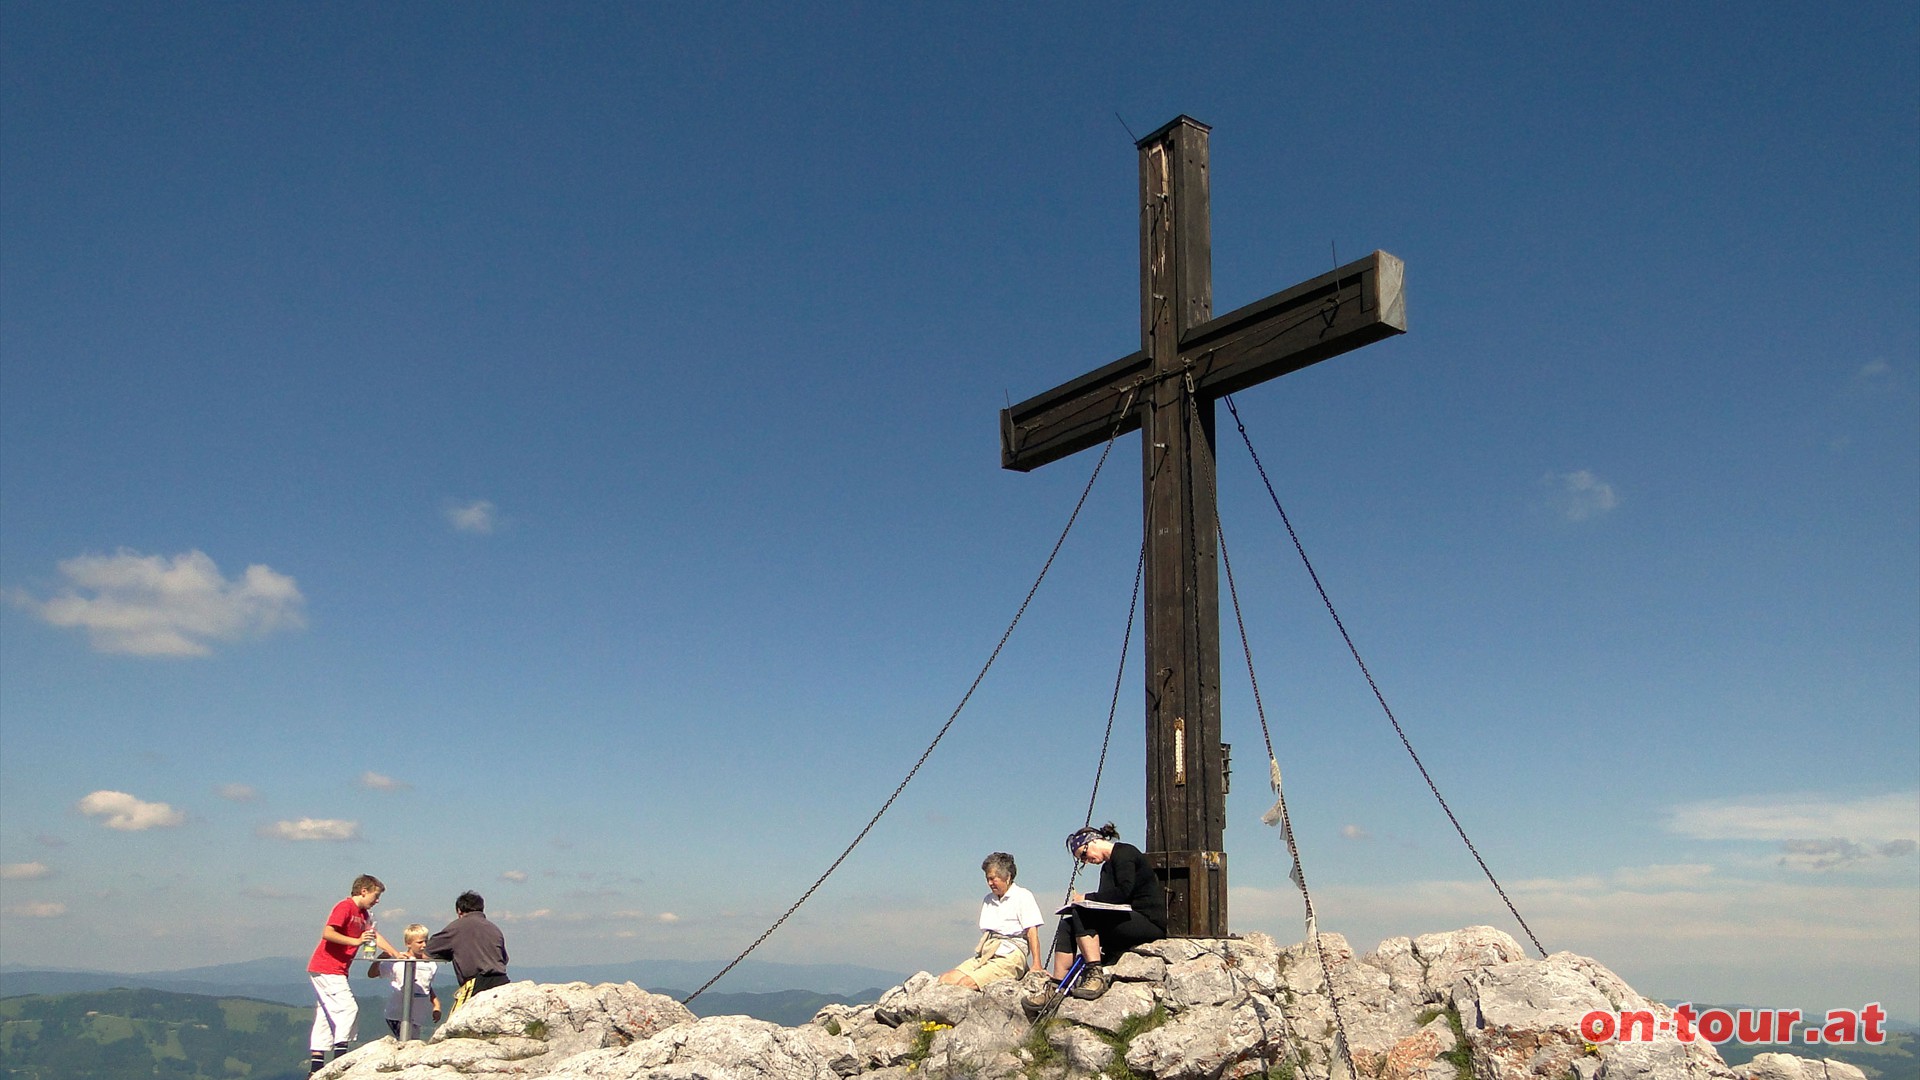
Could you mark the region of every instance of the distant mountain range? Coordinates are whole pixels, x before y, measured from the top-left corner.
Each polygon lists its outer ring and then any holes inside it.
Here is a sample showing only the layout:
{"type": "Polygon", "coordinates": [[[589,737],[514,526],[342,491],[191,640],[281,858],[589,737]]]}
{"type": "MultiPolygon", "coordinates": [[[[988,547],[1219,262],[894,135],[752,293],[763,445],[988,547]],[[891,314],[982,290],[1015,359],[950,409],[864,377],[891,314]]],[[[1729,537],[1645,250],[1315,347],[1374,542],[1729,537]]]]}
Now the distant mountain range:
{"type": "MultiPolygon", "coordinates": [[[[311,999],[282,1003],[229,995],[213,996],[145,988],[17,994],[12,987],[47,980],[139,981],[152,976],[117,976],[109,973],[29,971],[15,968],[0,974],[0,1078],[90,1077],[96,1080],[230,1080],[235,1062],[243,1063],[251,1080],[302,1080],[311,999]]],[[[742,1014],[788,1026],[806,1023],[824,1004],[874,1001],[881,988],[870,987],[851,995],[827,995],[803,989],[766,992],[706,992],[692,1006],[700,1016],[742,1014]]],[[[1883,1046],[1825,1046],[1818,1052],[1860,1066],[1871,1080],[1920,1080],[1912,1024],[1888,1024],[1892,1033],[1883,1046]]],[[[366,987],[361,1013],[361,1042],[372,1042],[385,1035],[379,996],[385,983],[356,979],[366,987]]],[[[1729,1043],[1718,1048],[1729,1064],[1746,1063],[1757,1053],[1775,1050],[1805,1055],[1807,1046],[1745,1046],[1729,1043]]],[[[541,982],[555,981],[548,973],[609,975],[609,969],[553,969],[534,975],[541,982]]],[[[218,968],[160,974],[204,983],[218,968]]],[[[806,969],[789,966],[764,976],[783,979],[806,969]]],[[[679,999],[684,991],[659,990],[679,999]]]]}
{"type": "MultiPolygon", "coordinates": [[[[303,958],[282,957],[168,971],[133,973],[29,968],[19,965],[0,965],[0,997],[81,993],[119,988],[160,990],[217,997],[241,997],[297,1005],[311,1004],[313,997],[303,958]]],[[[851,965],[806,965],[746,960],[693,1003],[696,1013],[717,1013],[716,1003],[735,999],[759,1007],[761,1000],[790,995],[795,1002],[806,995],[852,1002],[872,1000],[883,990],[906,980],[903,973],[851,965]]],[[[647,989],[683,988],[672,994],[680,998],[712,977],[725,962],[705,961],[644,960],[618,964],[512,967],[511,974],[519,980],[547,983],[586,982],[630,982],[647,989]]],[[[367,998],[384,994],[384,984],[356,978],[353,985],[367,998]]],[[[759,1015],[750,1008],[724,1010],[759,1015]]]]}
{"type": "MultiPolygon", "coordinates": [[[[0,997],[0,1077],[34,1080],[84,1077],[93,1080],[232,1080],[237,1063],[251,1080],[299,1080],[305,1076],[311,1007],[238,997],[220,997],[141,988],[0,997]]],[[[758,994],[703,994],[695,1003],[703,1015],[744,1014],[789,1026],[803,1024],[828,1002],[850,1003],[845,998],[793,990],[758,994]]],[[[361,999],[360,1043],[374,1042],[386,1035],[377,998],[361,999]]]]}
{"type": "MultiPolygon", "coordinates": [[[[307,1039],[312,1013],[310,989],[298,1001],[286,1002],[233,994],[211,995],[145,987],[16,993],[17,988],[35,985],[151,981],[151,976],[16,970],[0,973],[0,1076],[24,1080],[83,1077],[92,1080],[231,1080],[237,1066],[252,1080],[299,1080],[306,1075],[307,1039]]],[[[829,995],[807,990],[703,993],[691,1006],[698,1016],[746,1015],[790,1027],[805,1023],[827,1004],[853,1004],[876,999],[881,988],[869,988],[851,995],[829,995]]],[[[359,1042],[375,1042],[388,1034],[382,1019],[385,981],[354,980],[360,999],[359,1042]]],[[[194,986],[208,981],[206,970],[171,974],[194,986]]],[[[678,999],[685,991],[660,990],[678,999]]]]}

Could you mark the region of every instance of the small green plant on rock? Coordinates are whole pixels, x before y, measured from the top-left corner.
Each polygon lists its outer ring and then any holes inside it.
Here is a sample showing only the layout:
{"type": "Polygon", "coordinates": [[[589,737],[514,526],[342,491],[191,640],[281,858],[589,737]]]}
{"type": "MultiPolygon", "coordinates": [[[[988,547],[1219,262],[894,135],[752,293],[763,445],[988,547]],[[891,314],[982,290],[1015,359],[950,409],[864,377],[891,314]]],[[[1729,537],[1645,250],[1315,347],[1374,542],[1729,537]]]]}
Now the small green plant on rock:
{"type": "Polygon", "coordinates": [[[1170,1018],[1170,1014],[1164,1005],[1156,1004],[1150,1012],[1125,1018],[1110,1040],[1120,1049],[1130,1044],[1135,1037],[1164,1025],[1170,1018]]]}
{"type": "Polygon", "coordinates": [[[1457,1080],[1474,1080],[1471,1058],[1471,1047],[1466,1038],[1462,1021],[1457,1008],[1450,1007],[1445,1011],[1455,1039],[1454,1048],[1439,1055],[1440,1059],[1446,1061],[1453,1066],[1457,1080]]]}
{"type": "Polygon", "coordinates": [[[1099,1037],[1114,1049],[1114,1061],[1102,1072],[1111,1080],[1141,1080],[1126,1064],[1126,1057],[1132,1041],[1138,1036],[1162,1026],[1170,1019],[1170,1014],[1163,1005],[1156,1005],[1150,1012],[1125,1018],[1114,1033],[1095,1032],[1099,1037]]]}
{"type": "Polygon", "coordinates": [[[1024,1072],[1030,1078],[1037,1078],[1040,1072],[1058,1059],[1059,1053],[1047,1037],[1048,1033],[1059,1021],[1053,1017],[1035,1023],[1026,1039],[1018,1049],[1027,1064],[1024,1072]]]}
{"type": "Polygon", "coordinates": [[[548,1036],[548,1027],[544,1020],[536,1018],[528,1021],[524,1027],[524,1032],[527,1037],[538,1040],[545,1040],[548,1036]]]}
{"type": "Polygon", "coordinates": [[[909,1070],[917,1070],[930,1054],[933,1041],[938,1032],[951,1029],[951,1025],[930,1020],[922,1022],[916,1034],[914,1043],[907,1053],[907,1066],[909,1070]]]}

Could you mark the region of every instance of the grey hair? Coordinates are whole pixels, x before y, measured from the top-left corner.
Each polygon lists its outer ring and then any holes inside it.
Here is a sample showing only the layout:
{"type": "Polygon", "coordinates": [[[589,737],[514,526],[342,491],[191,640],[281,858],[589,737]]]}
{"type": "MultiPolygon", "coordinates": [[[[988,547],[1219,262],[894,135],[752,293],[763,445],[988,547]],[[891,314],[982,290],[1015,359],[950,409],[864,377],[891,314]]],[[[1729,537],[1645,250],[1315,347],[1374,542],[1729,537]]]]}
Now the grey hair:
{"type": "Polygon", "coordinates": [[[1013,855],[997,851],[990,854],[982,861],[981,868],[983,872],[1003,877],[1010,883],[1014,881],[1017,874],[1017,869],[1013,855]]]}

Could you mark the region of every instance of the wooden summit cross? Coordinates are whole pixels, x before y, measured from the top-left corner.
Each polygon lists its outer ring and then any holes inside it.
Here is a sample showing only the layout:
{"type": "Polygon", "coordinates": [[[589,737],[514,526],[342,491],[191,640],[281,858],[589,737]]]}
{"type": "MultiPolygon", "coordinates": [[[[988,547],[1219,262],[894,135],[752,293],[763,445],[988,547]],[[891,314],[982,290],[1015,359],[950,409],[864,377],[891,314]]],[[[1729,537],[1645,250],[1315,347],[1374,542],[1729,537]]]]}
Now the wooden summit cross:
{"type": "Polygon", "coordinates": [[[1147,790],[1145,851],[1166,889],[1171,935],[1226,937],[1225,780],[1221,738],[1218,580],[1215,560],[1214,399],[1405,331],[1402,262],[1381,251],[1217,318],[1212,318],[1207,126],[1183,114],[1139,142],[1142,349],[1001,412],[1003,467],[1024,472],[1106,441],[1117,432],[1143,430],[1147,790]]]}

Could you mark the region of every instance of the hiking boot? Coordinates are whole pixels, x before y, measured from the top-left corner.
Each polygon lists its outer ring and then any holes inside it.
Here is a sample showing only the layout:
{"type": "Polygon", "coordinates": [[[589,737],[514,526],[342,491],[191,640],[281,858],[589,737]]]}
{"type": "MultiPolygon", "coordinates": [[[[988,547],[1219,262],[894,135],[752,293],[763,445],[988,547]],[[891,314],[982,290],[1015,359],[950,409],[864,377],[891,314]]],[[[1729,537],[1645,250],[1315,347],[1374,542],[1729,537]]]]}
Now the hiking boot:
{"type": "Polygon", "coordinates": [[[1070,992],[1073,997],[1082,1000],[1093,1000],[1099,998],[1111,987],[1111,977],[1102,966],[1089,965],[1070,992]]]}
{"type": "Polygon", "coordinates": [[[1048,976],[1039,980],[1036,988],[1029,991],[1021,998],[1022,1011],[1030,1018],[1035,1016],[1046,1007],[1055,992],[1057,983],[1048,976]]]}

